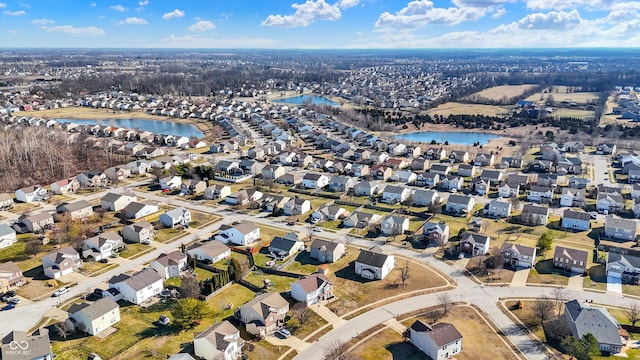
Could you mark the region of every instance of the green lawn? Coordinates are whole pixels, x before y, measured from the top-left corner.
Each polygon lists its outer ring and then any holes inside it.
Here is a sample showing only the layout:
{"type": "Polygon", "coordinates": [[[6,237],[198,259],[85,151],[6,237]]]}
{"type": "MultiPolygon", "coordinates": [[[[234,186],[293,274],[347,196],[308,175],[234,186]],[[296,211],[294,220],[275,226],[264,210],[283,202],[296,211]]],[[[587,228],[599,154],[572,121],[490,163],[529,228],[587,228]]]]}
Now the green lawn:
{"type": "Polygon", "coordinates": [[[214,312],[214,318],[217,320],[221,320],[233,315],[236,308],[251,300],[255,297],[255,293],[245,287],[238,284],[232,284],[227,288],[214,296],[207,301],[211,306],[214,312]],[[230,308],[229,305],[233,305],[230,308]]]}
{"type": "Polygon", "coordinates": [[[584,277],[583,286],[586,289],[592,289],[597,290],[606,291],[607,287],[607,279],[605,271],[605,267],[602,265],[593,265],[589,270],[589,276],[584,277]]]}
{"type": "Polygon", "coordinates": [[[562,285],[566,286],[568,283],[568,277],[564,275],[559,271],[553,268],[553,263],[552,259],[538,261],[534,267],[530,270],[527,282],[529,284],[535,283],[536,284],[551,284],[562,285]]]}
{"type": "Polygon", "coordinates": [[[263,286],[266,279],[270,280],[271,284],[269,291],[274,292],[284,292],[290,290],[290,284],[298,279],[296,279],[289,277],[261,273],[253,271],[244,279],[247,281],[259,287],[263,286]]]}
{"type": "Polygon", "coordinates": [[[119,252],[119,256],[123,257],[124,258],[129,258],[136,257],[140,254],[154,250],[154,248],[144,244],[137,243],[133,243],[131,244],[127,244],[127,248],[119,252]]]}
{"type": "Polygon", "coordinates": [[[154,240],[162,243],[166,243],[176,238],[186,235],[188,233],[185,231],[172,228],[164,228],[157,231],[154,240]]]}

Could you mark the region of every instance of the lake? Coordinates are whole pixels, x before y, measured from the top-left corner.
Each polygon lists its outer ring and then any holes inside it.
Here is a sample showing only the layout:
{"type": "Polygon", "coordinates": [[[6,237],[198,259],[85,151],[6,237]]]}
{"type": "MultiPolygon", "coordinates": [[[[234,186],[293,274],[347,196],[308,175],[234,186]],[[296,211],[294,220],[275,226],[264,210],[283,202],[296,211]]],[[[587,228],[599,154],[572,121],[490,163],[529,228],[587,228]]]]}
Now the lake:
{"type": "Polygon", "coordinates": [[[322,96],[312,95],[308,95],[304,94],[306,95],[301,95],[293,97],[278,99],[271,101],[277,103],[282,103],[300,105],[308,104],[321,105],[326,105],[336,107],[340,106],[340,104],[333,101],[327,98],[322,96]]]}
{"type": "Polygon", "coordinates": [[[159,120],[135,119],[106,119],[100,120],[78,119],[54,119],[57,121],[63,123],[71,122],[80,125],[95,125],[112,126],[121,128],[136,129],[144,131],[148,131],[154,133],[167,135],[191,137],[201,138],[205,135],[195,126],[190,124],[186,124],[169,121],[159,120]]]}
{"type": "Polygon", "coordinates": [[[472,145],[477,142],[484,144],[488,143],[490,140],[502,137],[499,135],[480,132],[445,132],[428,131],[424,132],[415,132],[397,135],[394,138],[404,140],[415,142],[430,143],[433,140],[443,144],[447,140],[449,144],[468,145],[472,145]]]}

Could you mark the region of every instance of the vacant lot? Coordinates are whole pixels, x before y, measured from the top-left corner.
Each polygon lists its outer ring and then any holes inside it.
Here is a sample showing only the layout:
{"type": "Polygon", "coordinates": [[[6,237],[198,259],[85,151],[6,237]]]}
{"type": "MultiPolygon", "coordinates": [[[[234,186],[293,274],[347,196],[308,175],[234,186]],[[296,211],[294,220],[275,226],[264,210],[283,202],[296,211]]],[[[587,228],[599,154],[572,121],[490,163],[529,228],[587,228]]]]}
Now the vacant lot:
{"type": "Polygon", "coordinates": [[[472,94],[467,97],[469,99],[485,99],[498,101],[504,98],[508,99],[520,96],[526,91],[536,86],[532,84],[526,84],[522,85],[507,85],[499,86],[488,88],[476,93],[472,94]]]}
{"type": "Polygon", "coordinates": [[[539,102],[541,103],[547,100],[550,95],[556,104],[564,101],[571,102],[581,105],[596,101],[601,93],[593,92],[567,92],[571,90],[564,86],[554,86],[554,87],[543,90],[543,92],[534,94],[526,98],[526,100],[539,102]]]}
{"type": "Polygon", "coordinates": [[[573,109],[563,108],[558,108],[549,115],[555,118],[569,118],[584,119],[595,118],[595,112],[593,111],[573,109]]]}
{"type": "Polygon", "coordinates": [[[32,116],[40,118],[51,119],[61,118],[68,119],[126,119],[135,118],[139,119],[166,120],[176,121],[181,119],[168,118],[151,115],[149,115],[143,112],[115,112],[110,109],[97,109],[86,107],[70,107],[66,108],[62,108],[39,111],[20,112],[20,116],[32,116]]]}
{"type": "Polygon", "coordinates": [[[475,115],[498,116],[503,115],[507,113],[507,108],[505,107],[489,105],[471,104],[466,104],[454,102],[447,102],[449,103],[442,104],[433,109],[428,110],[426,113],[430,115],[440,115],[447,116],[452,114],[457,115],[475,115]]]}

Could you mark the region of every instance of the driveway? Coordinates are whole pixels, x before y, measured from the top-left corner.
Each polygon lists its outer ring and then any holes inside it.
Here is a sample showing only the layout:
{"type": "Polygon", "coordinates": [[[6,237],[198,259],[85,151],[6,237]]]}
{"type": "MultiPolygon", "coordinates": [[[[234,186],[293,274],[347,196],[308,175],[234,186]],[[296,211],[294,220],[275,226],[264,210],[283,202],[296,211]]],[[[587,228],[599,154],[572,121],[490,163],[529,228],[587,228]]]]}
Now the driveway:
{"type": "Polygon", "coordinates": [[[613,276],[607,276],[607,291],[622,294],[622,287],[621,278],[613,276]]]}
{"type": "Polygon", "coordinates": [[[578,291],[582,290],[583,286],[583,279],[582,275],[571,275],[573,276],[569,277],[568,284],[567,288],[578,291]]]}
{"type": "MultiPolygon", "coordinates": [[[[280,346],[289,347],[295,350],[299,354],[308,348],[311,344],[303,341],[298,338],[294,336],[288,337],[290,338],[282,339],[274,335],[269,335],[265,337],[268,342],[276,346],[280,346]]],[[[281,353],[280,349],[278,352],[281,353]]]]}
{"type": "Polygon", "coordinates": [[[514,275],[512,279],[511,286],[523,287],[526,286],[527,281],[530,269],[526,268],[527,269],[522,269],[515,271],[514,275]]]}

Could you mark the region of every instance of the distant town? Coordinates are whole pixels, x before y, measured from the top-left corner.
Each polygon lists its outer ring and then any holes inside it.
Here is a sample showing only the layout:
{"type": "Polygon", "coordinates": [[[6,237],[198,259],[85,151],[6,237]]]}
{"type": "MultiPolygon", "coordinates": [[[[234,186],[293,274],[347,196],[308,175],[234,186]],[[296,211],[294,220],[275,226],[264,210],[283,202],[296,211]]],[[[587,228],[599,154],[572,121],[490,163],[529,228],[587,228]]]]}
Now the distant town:
{"type": "Polygon", "coordinates": [[[525,56],[506,50],[425,53],[418,51],[193,51],[128,50],[98,51],[3,49],[0,67],[0,247],[0,359],[319,359],[640,359],[640,258],[638,229],[640,214],[640,112],[638,60],[626,52],[587,50],[536,50],[525,56]]]}

